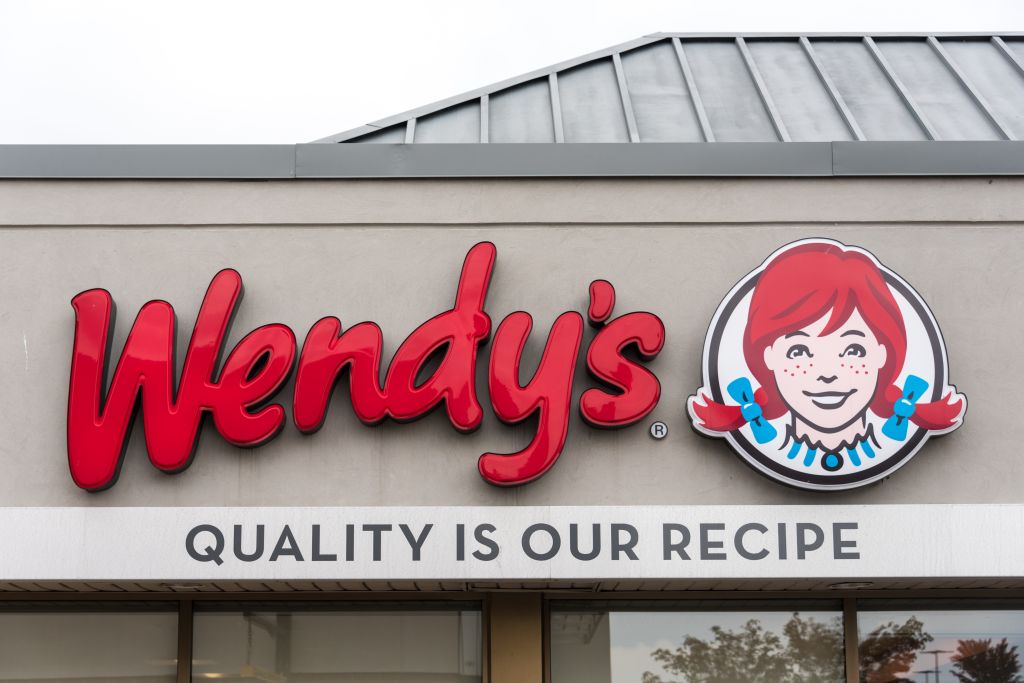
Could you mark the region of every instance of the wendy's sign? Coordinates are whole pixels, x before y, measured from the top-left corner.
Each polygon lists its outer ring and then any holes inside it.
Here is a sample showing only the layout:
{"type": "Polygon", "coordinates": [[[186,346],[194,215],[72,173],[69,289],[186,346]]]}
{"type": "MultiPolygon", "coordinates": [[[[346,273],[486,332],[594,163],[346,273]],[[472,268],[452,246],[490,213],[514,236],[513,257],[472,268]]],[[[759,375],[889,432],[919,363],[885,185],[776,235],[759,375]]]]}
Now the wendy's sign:
{"type": "MultiPolygon", "coordinates": [[[[242,276],[230,268],[217,273],[206,292],[188,344],[180,377],[175,376],[175,312],[167,301],[150,301],[141,308],[123,346],[108,389],[106,367],[115,357],[111,338],[114,310],[111,294],[101,289],[87,290],[72,299],[76,322],[68,407],[68,457],[72,478],[83,490],[100,491],[116,483],[135,414],[141,414],[148,458],[159,470],[175,474],[191,464],[202,420],[208,416],[223,439],[242,448],[263,445],[285,428],[286,410],[276,398],[295,372],[290,414],[297,430],[311,434],[323,426],[337,382],[347,380],[353,411],[364,424],[415,420],[442,406],[453,428],[466,433],[479,427],[485,413],[477,394],[477,371],[485,371],[490,405],[499,420],[514,425],[536,416],[534,438],[521,452],[481,454],[477,466],[484,480],[499,486],[521,485],[542,476],[560,456],[569,430],[576,365],[582,352],[590,375],[602,386],[583,391],[577,407],[585,423],[598,428],[625,427],[645,418],[659,402],[661,383],[645,365],[665,344],[665,325],[652,313],[632,312],[612,319],[616,292],[607,280],[591,282],[586,318],[597,331],[589,345],[584,345],[584,316],[572,310],[559,315],[549,331],[537,369],[524,385],[520,375],[523,353],[534,321],[522,310],[506,317],[494,331],[484,305],[497,253],[493,243],[476,244],[466,256],[452,308],[425,321],[404,340],[389,363],[383,357],[383,332],[373,321],[344,328],[338,318],[326,317],[313,324],[300,348],[291,328],[271,323],[251,331],[221,359],[231,319],[242,298],[242,276]],[[479,369],[478,350],[492,342],[486,369],[479,369]]],[[[780,249],[730,291],[711,321],[703,354],[704,386],[688,400],[689,417],[698,432],[725,438],[749,465],[783,483],[811,489],[847,489],[880,480],[907,462],[932,435],[950,432],[961,424],[967,401],[949,384],[945,348],[936,322],[920,295],[866,251],[827,240],[803,240],[780,249]]]]}
{"type": "Polygon", "coordinates": [[[731,289],[714,315],[706,337],[703,358],[704,385],[687,403],[694,428],[709,436],[724,437],[746,462],[770,478],[798,487],[822,490],[848,489],[878,481],[909,461],[932,435],[945,434],[961,426],[967,401],[948,381],[948,366],[943,338],[929,308],[914,289],[865,250],[832,241],[817,239],[796,242],[779,250],[731,289]]]}
{"type": "MultiPolygon", "coordinates": [[[[209,414],[222,438],[237,446],[254,447],[273,439],[285,426],[285,408],[274,400],[297,366],[291,413],[297,429],[310,434],[323,425],[335,384],[347,374],[353,410],[364,424],[414,420],[443,405],[452,427],[466,433],[479,427],[484,414],[476,393],[477,351],[491,336],[491,319],[483,309],[496,255],[493,243],[476,244],[466,256],[453,308],[425,321],[406,338],[391,361],[381,385],[382,331],[374,322],[363,322],[344,330],[338,318],[325,317],[312,326],[299,353],[293,330],[282,324],[267,324],[249,333],[219,363],[229,324],[242,296],[242,276],[230,269],[219,272],[208,287],[188,345],[180,378],[175,384],[175,314],[166,301],[151,301],[140,309],[122,350],[108,390],[106,366],[112,358],[113,300],[107,290],[92,289],[73,297],[76,322],[68,405],[68,458],[73,481],[84,490],[99,491],[116,483],[134,414],[141,413],[149,461],[162,472],[177,473],[191,464],[201,422],[209,414]]],[[[573,311],[560,314],[549,333],[538,368],[526,385],[520,382],[520,362],[533,325],[530,314],[519,311],[505,318],[494,333],[487,376],[491,406],[499,419],[512,425],[537,415],[536,435],[524,449],[512,454],[484,453],[478,461],[479,472],[489,483],[506,486],[526,483],[544,474],[559,457],[565,442],[570,418],[575,369],[583,335],[583,315],[573,311]]],[[[606,388],[590,388],[582,394],[578,408],[584,420],[594,427],[623,427],[639,421],[655,407],[661,394],[659,380],[647,369],[623,353],[635,352],[641,362],[655,358],[665,342],[664,325],[653,313],[633,312],[611,320],[616,295],[611,284],[599,279],[590,285],[589,323],[599,329],[586,351],[587,370],[606,388]]]]}

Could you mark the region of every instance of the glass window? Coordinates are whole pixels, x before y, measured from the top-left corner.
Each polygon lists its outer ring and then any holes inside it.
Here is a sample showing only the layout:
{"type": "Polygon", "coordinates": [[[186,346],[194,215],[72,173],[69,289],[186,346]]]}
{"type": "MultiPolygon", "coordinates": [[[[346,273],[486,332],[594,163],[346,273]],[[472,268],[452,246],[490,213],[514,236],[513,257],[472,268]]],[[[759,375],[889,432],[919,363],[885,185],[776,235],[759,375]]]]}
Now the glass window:
{"type": "Polygon", "coordinates": [[[444,603],[431,606],[379,603],[360,605],[328,603],[285,604],[259,603],[237,603],[230,605],[197,606],[194,618],[193,675],[196,680],[219,678],[246,681],[275,681],[328,683],[350,681],[465,683],[481,680],[481,613],[477,605],[444,603]]]}
{"type": "Polygon", "coordinates": [[[768,604],[761,601],[692,601],[688,603],[667,604],[607,603],[596,608],[594,603],[553,605],[551,617],[551,683],[844,683],[844,657],[842,614],[838,604],[827,602],[768,604]]]}
{"type": "Polygon", "coordinates": [[[24,603],[0,604],[0,682],[67,683],[82,681],[102,681],[106,683],[174,683],[176,679],[177,635],[177,605],[152,605],[141,608],[148,611],[129,611],[140,606],[105,604],[101,605],[24,603]]]}
{"type": "Polygon", "coordinates": [[[863,683],[919,682],[926,683],[1024,683],[1020,652],[1024,644],[1024,607],[1012,609],[1003,601],[1001,609],[964,609],[962,605],[929,603],[925,609],[915,608],[912,603],[901,602],[875,603],[863,601],[858,612],[860,678],[863,683]]]}

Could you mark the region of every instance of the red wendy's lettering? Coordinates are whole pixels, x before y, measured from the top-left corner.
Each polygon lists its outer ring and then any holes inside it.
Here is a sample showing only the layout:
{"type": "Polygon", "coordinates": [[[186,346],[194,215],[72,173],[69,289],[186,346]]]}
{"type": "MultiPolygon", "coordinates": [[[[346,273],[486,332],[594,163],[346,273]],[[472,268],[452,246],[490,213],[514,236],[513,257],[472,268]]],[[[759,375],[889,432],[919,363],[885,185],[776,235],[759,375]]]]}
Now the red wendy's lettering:
{"type": "Polygon", "coordinates": [[[646,368],[626,358],[622,353],[633,346],[643,361],[652,360],[662,349],[665,339],[665,331],[660,319],[649,313],[637,312],[627,314],[609,323],[595,338],[587,351],[587,368],[592,376],[619,389],[619,394],[610,394],[598,389],[589,389],[581,395],[580,410],[585,421],[596,427],[618,427],[632,424],[649,414],[656,406],[660,397],[660,384],[655,375],[646,368]]]}
{"type": "Polygon", "coordinates": [[[554,464],[564,445],[567,435],[573,379],[583,325],[581,316],[574,312],[562,313],[553,325],[533,379],[524,386],[519,383],[522,352],[532,327],[532,317],[526,312],[515,312],[507,317],[498,328],[490,358],[489,389],[492,405],[499,419],[508,424],[517,424],[537,412],[538,424],[536,435],[526,448],[514,454],[504,455],[489,453],[482,455],[478,463],[480,473],[487,481],[500,485],[527,483],[540,476],[554,464]]]}
{"type": "MultiPolygon", "coordinates": [[[[141,412],[149,461],[165,473],[180,472],[191,463],[202,418],[209,413],[219,434],[232,444],[252,447],[268,442],[284,427],[284,406],[270,402],[289,378],[297,352],[295,336],[287,326],[274,323],[257,328],[237,344],[217,371],[230,320],[241,300],[242,280],[235,270],[218,272],[207,290],[188,345],[183,370],[175,386],[175,323],[173,307],[165,301],[149,301],[139,312],[122,349],[109,389],[105,389],[106,365],[112,354],[113,298],[102,288],[82,292],[71,301],[76,317],[68,411],[68,458],[73,481],[84,489],[98,491],[115,484],[135,413],[141,412]]],[[[495,245],[484,242],[472,247],[465,260],[452,308],[428,320],[411,333],[392,358],[381,386],[383,335],[376,323],[364,322],[345,330],[337,317],[325,317],[311,327],[299,357],[292,407],[294,425],[304,433],[313,433],[324,423],[334,388],[347,372],[353,411],[365,423],[414,420],[443,405],[452,427],[466,433],[480,426],[484,414],[475,390],[478,350],[489,338],[492,323],[484,308],[495,260],[495,245]]],[[[572,311],[561,314],[550,330],[537,371],[524,386],[519,376],[523,350],[533,326],[528,313],[513,312],[497,328],[488,366],[488,388],[494,413],[503,423],[518,423],[536,414],[539,423],[533,440],[521,451],[508,454],[486,453],[479,458],[479,472],[489,483],[506,486],[526,483],[544,474],[557,460],[567,440],[576,363],[583,338],[583,316],[572,311]]],[[[585,421],[597,427],[623,427],[644,418],[657,404],[661,387],[653,373],[625,355],[633,349],[641,361],[653,360],[664,344],[664,325],[651,313],[630,313],[609,321],[616,298],[611,284],[599,279],[591,284],[588,317],[597,332],[586,353],[588,371],[607,388],[585,390],[578,407],[585,421]]]]}
{"type": "Polygon", "coordinates": [[[105,489],[117,481],[128,433],[140,396],[146,445],[151,463],[165,472],[179,472],[190,464],[202,415],[211,412],[218,431],[228,442],[240,446],[258,446],[276,435],[286,418],[282,406],[273,404],[251,412],[251,408],[272,397],[290,375],[295,353],[295,337],[287,326],[276,324],[262,326],[242,339],[225,361],[219,382],[214,376],[229,321],[242,295],[242,281],[237,271],[226,269],[216,275],[208,289],[196,321],[177,390],[174,385],[175,314],[169,302],[151,301],[142,307],[130,331],[105,399],[101,403],[108,359],[109,334],[113,323],[113,303],[109,292],[98,288],[84,292],[72,299],[76,322],[68,407],[68,456],[72,478],[80,487],[91,490],[105,489]]]}
{"type": "Polygon", "coordinates": [[[483,310],[495,258],[494,244],[482,243],[474,247],[466,257],[456,296],[454,308],[431,319],[415,330],[399,348],[389,366],[383,390],[379,385],[382,342],[381,329],[375,323],[362,323],[343,333],[340,320],[333,317],[321,319],[311,329],[302,350],[294,398],[294,421],[301,432],[312,433],[322,426],[335,383],[344,370],[348,368],[353,410],[362,422],[374,425],[389,417],[399,421],[414,420],[444,402],[451,424],[460,431],[470,432],[481,424],[483,412],[476,395],[474,380],[478,346],[489,337],[491,320],[483,310]],[[416,382],[424,364],[437,353],[445,354],[439,367],[427,381],[416,382]]]}

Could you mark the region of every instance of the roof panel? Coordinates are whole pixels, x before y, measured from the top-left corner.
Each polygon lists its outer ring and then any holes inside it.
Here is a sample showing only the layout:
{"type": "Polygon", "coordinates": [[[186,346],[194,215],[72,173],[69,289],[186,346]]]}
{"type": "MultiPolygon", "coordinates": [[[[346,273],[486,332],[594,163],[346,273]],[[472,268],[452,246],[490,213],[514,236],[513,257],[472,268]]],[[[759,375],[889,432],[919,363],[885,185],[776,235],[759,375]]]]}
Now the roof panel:
{"type": "Polygon", "coordinates": [[[426,142],[598,142],[926,140],[987,140],[1024,137],[1024,37],[1020,34],[893,34],[870,36],[859,34],[778,34],[740,35],[663,33],[651,35],[542,69],[323,139],[319,142],[421,143],[426,142]]]}
{"type": "Polygon", "coordinates": [[[424,143],[480,143],[480,105],[478,99],[464,104],[444,109],[436,113],[417,119],[413,142],[424,143]]]}
{"type": "Polygon", "coordinates": [[[391,144],[404,142],[406,134],[406,123],[396,125],[375,131],[352,140],[354,142],[391,144]]]}
{"type": "Polygon", "coordinates": [[[702,142],[703,138],[696,112],[685,81],[680,63],[671,42],[662,41],[652,45],[632,50],[622,55],[622,62],[641,142],[702,142]]]}
{"type": "Polygon", "coordinates": [[[809,59],[797,40],[779,40],[761,41],[748,41],[749,49],[780,113],[787,129],[794,141],[824,141],[853,139],[809,59]]]}
{"type": "Polygon", "coordinates": [[[547,143],[554,142],[554,132],[550,90],[547,79],[539,79],[501,91],[489,98],[489,141],[496,143],[547,143]]]}
{"type": "Polygon", "coordinates": [[[998,132],[971,98],[969,94],[936,52],[924,39],[909,40],[878,40],[877,45],[908,90],[914,102],[937,132],[939,140],[977,140],[1002,139],[998,132]]]}
{"type": "Polygon", "coordinates": [[[1018,61],[1024,63],[1024,38],[1007,38],[1003,40],[1011,50],[1016,53],[1018,61]]]}
{"type": "Polygon", "coordinates": [[[1024,139],[1024,95],[1024,77],[991,40],[947,40],[940,41],[943,47],[1000,120],[1004,122],[1016,139],[1024,139]]]}
{"type": "Polygon", "coordinates": [[[778,139],[752,78],[734,41],[684,41],[685,51],[716,140],[724,142],[741,141],[774,141],[778,139]]]}
{"type": "Polygon", "coordinates": [[[850,109],[853,116],[869,140],[924,140],[926,136],[863,43],[856,40],[811,40],[815,52],[850,109]]]}
{"type": "Polygon", "coordinates": [[[565,142],[630,142],[628,130],[615,70],[611,60],[603,58],[558,74],[557,79],[565,142]]]}

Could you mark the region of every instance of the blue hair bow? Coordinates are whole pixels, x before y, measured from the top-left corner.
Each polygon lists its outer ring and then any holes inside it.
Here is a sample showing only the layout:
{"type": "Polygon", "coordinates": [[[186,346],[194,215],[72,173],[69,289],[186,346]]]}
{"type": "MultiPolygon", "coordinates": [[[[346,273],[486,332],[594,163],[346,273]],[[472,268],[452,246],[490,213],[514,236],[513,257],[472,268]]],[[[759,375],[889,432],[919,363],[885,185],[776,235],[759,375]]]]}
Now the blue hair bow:
{"type": "Polygon", "coordinates": [[[929,384],[926,380],[914,375],[909,375],[904,386],[902,397],[896,401],[893,407],[894,414],[887,420],[882,428],[882,433],[889,438],[898,441],[904,441],[907,436],[909,419],[915,412],[917,402],[928,388],[929,384]]]}
{"type": "Polygon", "coordinates": [[[740,405],[742,417],[750,426],[756,441],[763,444],[772,441],[777,435],[777,430],[764,418],[761,406],[754,401],[754,394],[750,380],[746,378],[740,378],[731,382],[727,387],[728,394],[740,405]]]}

